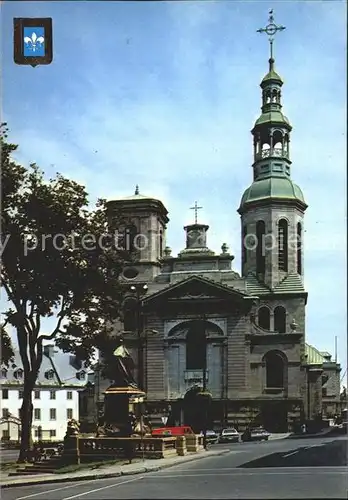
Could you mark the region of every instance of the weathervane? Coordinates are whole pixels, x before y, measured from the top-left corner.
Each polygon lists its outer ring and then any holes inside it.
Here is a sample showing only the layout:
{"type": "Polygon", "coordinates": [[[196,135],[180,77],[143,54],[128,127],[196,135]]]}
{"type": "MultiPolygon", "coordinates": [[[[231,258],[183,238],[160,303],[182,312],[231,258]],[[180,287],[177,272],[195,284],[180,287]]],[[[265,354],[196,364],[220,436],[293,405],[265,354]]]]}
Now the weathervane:
{"type": "Polygon", "coordinates": [[[195,210],[195,224],[197,224],[197,220],[198,210],[203,208],[204,207],[200,207],[197,205],[197,201],[195,201],[195,205],[192,207],[190,207],[190,209],[195,210]]]}
{"type": "Polygon", "coordinates": [[[286,26],[277,26],[274,22],[273,9],[269,11],[269,17],[268,22],[269,24],[264,28],[258,29],[257,32],[260,33],[265,33],[269,36],[270,48],[270,59],[273,59],[273,44],[274,36],[277,32],[278,31],[282,31],[287,28],[284,27],[286,26]]]}

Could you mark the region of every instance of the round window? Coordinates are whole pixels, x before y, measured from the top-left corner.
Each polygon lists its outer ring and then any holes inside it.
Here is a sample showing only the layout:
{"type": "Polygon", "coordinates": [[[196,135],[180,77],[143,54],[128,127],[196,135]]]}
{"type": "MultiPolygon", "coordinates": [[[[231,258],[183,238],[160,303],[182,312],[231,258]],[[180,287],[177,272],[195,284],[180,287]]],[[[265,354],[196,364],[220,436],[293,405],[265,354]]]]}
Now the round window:
{"type": "Polygon", "coordinates": [[[139,273],[139,272],[137,269],[133,268],[126,268],[123,272],[123,277],[127,279],[133,279],[137,277],[139,273]]]}

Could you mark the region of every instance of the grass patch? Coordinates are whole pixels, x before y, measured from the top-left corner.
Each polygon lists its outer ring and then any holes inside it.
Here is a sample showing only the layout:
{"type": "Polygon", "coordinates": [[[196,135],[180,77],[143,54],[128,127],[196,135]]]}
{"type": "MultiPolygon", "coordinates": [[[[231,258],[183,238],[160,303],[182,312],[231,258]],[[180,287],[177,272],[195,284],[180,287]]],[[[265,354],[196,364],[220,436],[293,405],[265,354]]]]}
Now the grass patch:
{"type": "MultiPolygon", "coordinates": [[[[54,471],[57,474],[63,474],[68,473],[75,472],[88,469],[89,470],[97,470],[103,467],[113,465],[120,465],[120,466],[124,465],[129,464],[129,460],[120,459],[116,460],[108,460],[96,462],[83,463],[78,465],[76,464],[64,466],[54,471]]],[[[139,459],[133,459],[131,463],[135,463],[139,461],[139,459]]]]}
{"type": "Polygon", "coordinates": [[[20,465],[15,462],[1,462],[0,465],[0,469],[1,471],[5,471],[9,470],[10,471],[14,469],[17,469],[19,466],[20,465]]]}

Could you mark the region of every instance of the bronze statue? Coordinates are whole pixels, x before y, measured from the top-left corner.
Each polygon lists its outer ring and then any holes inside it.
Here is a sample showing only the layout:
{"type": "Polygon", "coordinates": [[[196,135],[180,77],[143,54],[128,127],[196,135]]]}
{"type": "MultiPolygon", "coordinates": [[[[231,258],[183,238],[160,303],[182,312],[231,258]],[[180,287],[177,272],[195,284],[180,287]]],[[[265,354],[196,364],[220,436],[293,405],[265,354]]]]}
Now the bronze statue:
{"type": "Polygon", "coordinates": [[[70,419],[67,424],[66,437],[78,435],[79,433],[80,427],[80,423],[76,420],[74,419],[70,419]]]}
{"type": "Polygon", "coordinates": [[[113,381],[113,385],[117,387],[125,387],[129,386],[137,388],[137,385],[132,374],[134,367],[134,362],[129,352],[123,343],[123,338],[119,337],[117,340],[117,344],[114,350],[110,349],[111,352],[104,352],[105,364],[105,374],[109,379],[113,381]]]}

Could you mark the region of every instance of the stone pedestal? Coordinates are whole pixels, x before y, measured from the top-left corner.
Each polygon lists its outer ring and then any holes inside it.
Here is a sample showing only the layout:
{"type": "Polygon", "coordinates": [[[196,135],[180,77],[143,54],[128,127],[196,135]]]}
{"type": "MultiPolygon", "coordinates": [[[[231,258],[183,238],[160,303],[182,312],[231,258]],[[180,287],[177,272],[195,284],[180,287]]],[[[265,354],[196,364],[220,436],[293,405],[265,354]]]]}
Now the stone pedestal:
{"type": "Polygon", "coordinates": [[[187,453],[186,443],[186,439],[185,436],[178,436],[176,445],[177,453],[180,456],[185,456],[187,453]]]}
{"type": "Polygon", "coordinates": [[[128,386],[122,387],[110,386],[105,392],[105,400],[104,427],[107,433],[116,437],[129,437],[132,433],[132,429],[130,417],[131,406],[130,399],[136,397],[144,397],[145,393],[136,387],[128,386]]]}

